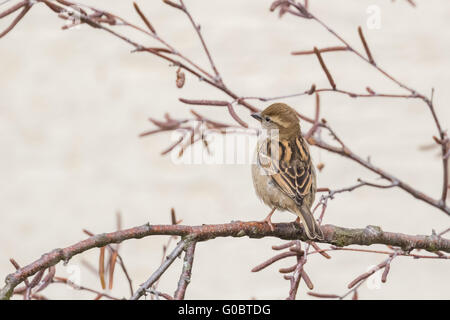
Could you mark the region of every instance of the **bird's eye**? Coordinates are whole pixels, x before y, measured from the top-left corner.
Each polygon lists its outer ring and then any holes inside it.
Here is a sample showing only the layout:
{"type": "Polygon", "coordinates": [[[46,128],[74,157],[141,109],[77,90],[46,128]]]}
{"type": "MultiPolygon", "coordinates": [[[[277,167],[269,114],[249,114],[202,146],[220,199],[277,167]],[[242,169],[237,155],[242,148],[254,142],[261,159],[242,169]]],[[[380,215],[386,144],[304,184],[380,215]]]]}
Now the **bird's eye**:
{"type": "Polygon", "coordinates": [[[271,119],[267,116],[266,115],[265,119],[268,123],[270,120],[271,119]]]}

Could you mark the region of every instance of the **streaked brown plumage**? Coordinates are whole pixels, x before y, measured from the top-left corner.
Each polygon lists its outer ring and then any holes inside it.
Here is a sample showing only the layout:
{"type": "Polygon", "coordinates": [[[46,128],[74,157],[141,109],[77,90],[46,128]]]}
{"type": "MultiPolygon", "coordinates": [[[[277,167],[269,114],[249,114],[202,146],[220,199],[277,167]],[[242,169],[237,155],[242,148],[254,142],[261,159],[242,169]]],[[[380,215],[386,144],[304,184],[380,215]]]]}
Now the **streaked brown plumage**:
{"type": "Polygon", "coordinates": [[[286,210],[296,214],[304,226],[307,236],[311,239],[323,239],[323,234],[319,227],[310,210],[315,198],[316,188],[316,176],[306,141],[302,138],[299,120],[295,111],[287,105],[282,103],[276,103],[271,105],[263,111],[252,115],[256,119],[260,121],[262,128],[268,133],[263,138],[259,139],[256,152],[256,163],[252,165],[252,174],[255,190],[258,196],[272,211],[265,220],[272,227],[270,218],[275,210],[286,210]]]}

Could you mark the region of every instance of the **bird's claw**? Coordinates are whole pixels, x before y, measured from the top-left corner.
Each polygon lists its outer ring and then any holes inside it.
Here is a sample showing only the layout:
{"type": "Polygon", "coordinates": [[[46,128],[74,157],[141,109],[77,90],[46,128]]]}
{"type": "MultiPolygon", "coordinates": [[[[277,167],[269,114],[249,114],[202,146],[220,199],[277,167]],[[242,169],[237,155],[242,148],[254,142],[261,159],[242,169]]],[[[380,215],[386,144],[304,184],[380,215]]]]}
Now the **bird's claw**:
{"type": "Polygon", "coordinates": [[[265,219],[260,222],[267,224],[268,224],[272,232],[273,231],[275,230],[274,226],[271,221],[271,218],[272,216],[275,211],[275,209],[272,209],[272,210],[265,219]]]}
{"type": "Polygon", "coordinates": [[[275,230],[274,226],[271,221],[270,217],[269,217],[265,219],[261,222],[268,224],[272,232],[273,231],[275,230]]]}

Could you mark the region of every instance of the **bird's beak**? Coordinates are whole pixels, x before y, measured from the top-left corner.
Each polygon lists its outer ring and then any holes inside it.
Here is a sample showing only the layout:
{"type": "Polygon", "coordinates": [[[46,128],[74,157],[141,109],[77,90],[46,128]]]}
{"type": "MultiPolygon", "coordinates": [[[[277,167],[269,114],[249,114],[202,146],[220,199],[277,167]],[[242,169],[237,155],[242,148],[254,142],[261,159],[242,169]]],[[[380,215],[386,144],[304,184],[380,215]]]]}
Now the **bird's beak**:
{"type": "Polygon", "coordinates": [[[262,121],[262,117],[260,112],[255,113],[251,114],[252,117],[261,122],[262,121]]]}

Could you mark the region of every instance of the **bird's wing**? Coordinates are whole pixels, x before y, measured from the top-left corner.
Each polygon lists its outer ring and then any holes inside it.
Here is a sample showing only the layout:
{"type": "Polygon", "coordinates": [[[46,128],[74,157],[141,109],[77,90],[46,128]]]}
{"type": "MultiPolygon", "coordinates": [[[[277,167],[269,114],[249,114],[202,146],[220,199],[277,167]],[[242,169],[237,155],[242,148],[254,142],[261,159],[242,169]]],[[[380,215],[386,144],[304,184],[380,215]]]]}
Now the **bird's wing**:
{"type": "Polygon", "coordinates": [[[270,175],[274,183],[300,207],[303,203],[303,199],[311,192],[313,181],[310,156],[302,139],[297,137],[295,140],[279,140],[278,146],[272,141],[268,140],[265,146],[267,152],[260,149],[258,156],[258,160],[260,167],[264,170],[266,174],[270,175]]]}

